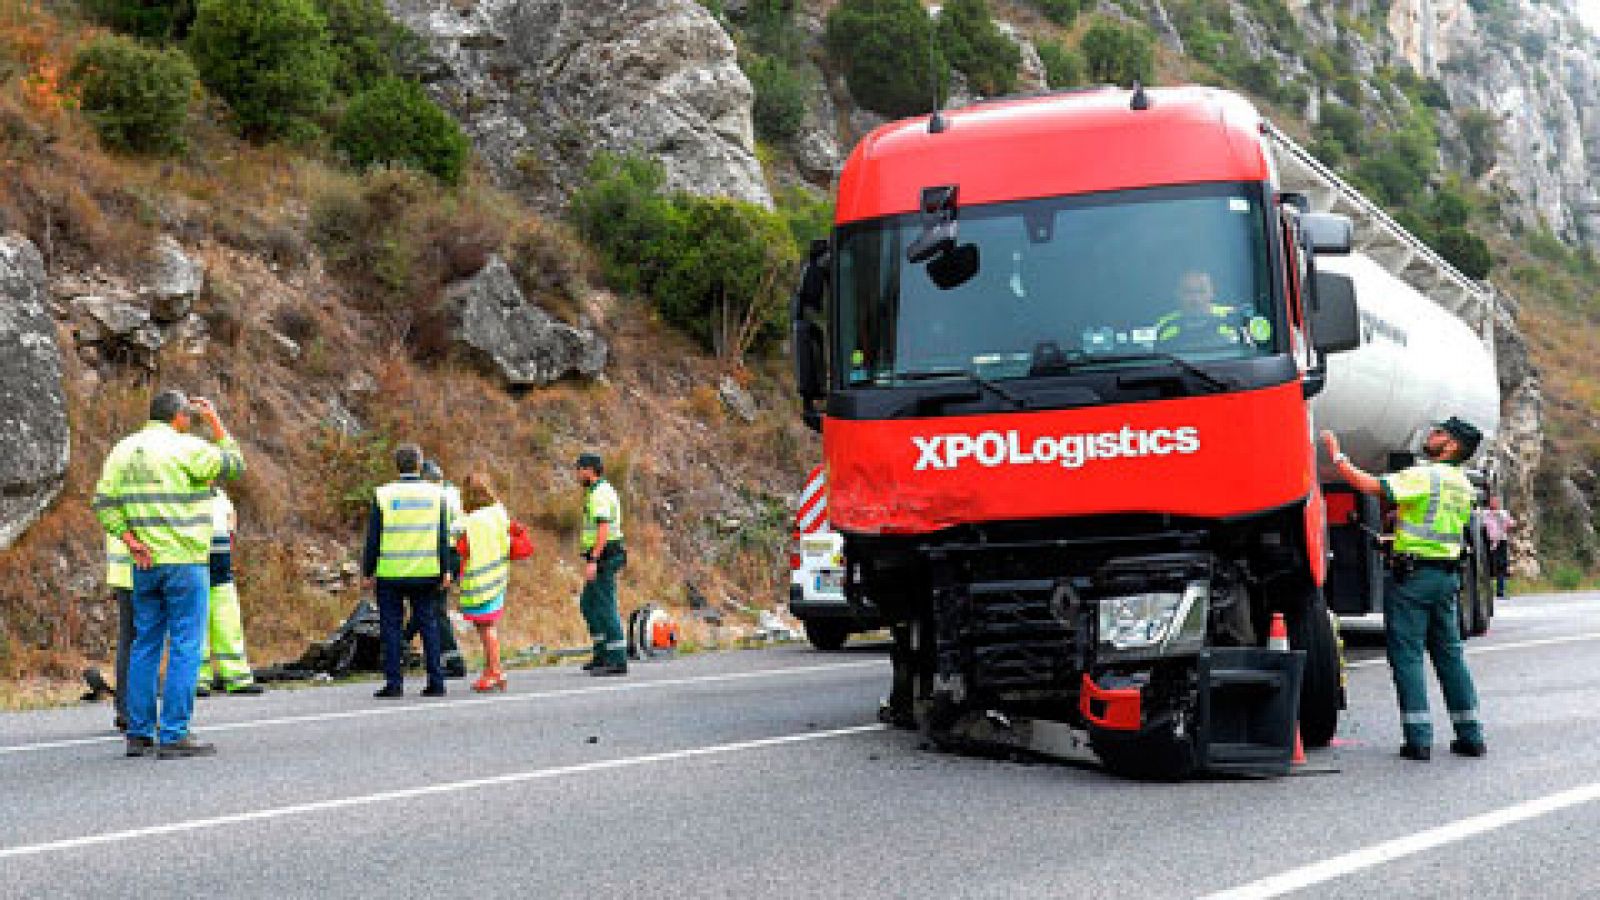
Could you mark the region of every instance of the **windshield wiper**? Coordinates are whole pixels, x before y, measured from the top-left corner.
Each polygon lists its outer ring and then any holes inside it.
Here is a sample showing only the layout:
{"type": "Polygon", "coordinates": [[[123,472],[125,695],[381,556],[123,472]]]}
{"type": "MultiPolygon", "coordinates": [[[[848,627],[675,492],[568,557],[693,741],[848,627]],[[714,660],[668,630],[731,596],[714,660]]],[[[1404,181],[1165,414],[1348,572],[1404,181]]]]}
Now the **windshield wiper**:
{"type": "Polygon", "coordinates": [[[1078,361],[1057,364],[1051,367],[1067,372],[1080,371],[1096,367],[1103,364],[1115,364],[1159,360],[1169,362],[1184,372],[1192,375],[1205,384],[1214,392],[1234,390],[1238,388],[1238,384],[1232,379],[1225,379],[1192,362],[1172,353],[1156,351],[1147,353],[1113,356],[1093,357],[1078,361]]]}
{"type": "Polygon", "coordinates": [[[967,370],[950,369],[952,370],[929,370],[895,373],[896,380],[911,382],[946,378],[963,380],[986,389],[1010,403],[1017,409],[1025,409],[1028,405],[1027,400],[1001,387],[992,380],[967,370]]]}

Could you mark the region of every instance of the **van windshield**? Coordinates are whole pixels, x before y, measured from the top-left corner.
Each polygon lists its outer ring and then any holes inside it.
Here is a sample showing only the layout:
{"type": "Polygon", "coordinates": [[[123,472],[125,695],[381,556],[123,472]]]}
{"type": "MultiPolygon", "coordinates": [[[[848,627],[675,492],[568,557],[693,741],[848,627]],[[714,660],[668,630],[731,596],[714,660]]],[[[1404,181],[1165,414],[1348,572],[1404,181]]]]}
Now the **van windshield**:
{"type": "Polygon", "coordinates": [[[844,226],[836,239],[834,365],[845,387],[899,384],[944,376],[1002,379],[1125,365],[1174,356],[1191,363],[1269,355],[1286,346],[1269,271],[1263,185],[1226,183],[1153,188],[960,208],[955,250],[921,263],[908,262],[906,249],[925,231],[921,215],[908,214],[844,226]]]}

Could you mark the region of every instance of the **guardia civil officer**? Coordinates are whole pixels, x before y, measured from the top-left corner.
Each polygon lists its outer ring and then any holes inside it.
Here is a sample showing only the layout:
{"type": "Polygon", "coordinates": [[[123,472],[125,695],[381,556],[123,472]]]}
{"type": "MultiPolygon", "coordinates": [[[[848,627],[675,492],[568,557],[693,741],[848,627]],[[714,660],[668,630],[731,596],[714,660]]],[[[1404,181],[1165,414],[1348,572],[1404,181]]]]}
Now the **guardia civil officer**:
{"type": "Polygon", "coordinates": [[[626,675],[627,671],[627,640],[621,623],[616,594],[616,574],[625,564],[620,500],[614,487],[605,479],[602,458],[592,453],[583,453],[576,461],[576,476],[585,493],[580,549],[584,564],[585,584],[580,597],[580,607],[593,642],[593,659],[584,668],[596,676],[626,675]]]}
{"type": "Polygon", "coordinates": [[[1456,416],[1432,427],[1422,448],[1427,461],[1387,476],[1375,477],[1349,462],[1333,433],[1324,430],[1322,438],[1341,477],[1363,494],[1381,495],[1397,507],[1390,582],[1385,585],[1385,618],[1388,653],[1400,707],[1404,738],[1401,756],[1423,762],[1431,757],[1432,727],[1424,668],[1424,648],[1432,660],[1456,735],[1449,748],[1458,755],[1480,757],[1487,753],[1474,685],[1465,661],[1456,607],[1464,529],[1469,520],[1474,489],[1460,467],[1473,454],[1483,438],[1479,429],[1456,416]]]}
{"type": "Polygon", "coordinates": [[[417,444],[405,443],[396,448],[394,458],[399,478],[377,488],[369,516],[362,570],[367,584],[375,589],[380,621],[385,685],[373,695],[382,699],[403,696],[403,632],[407,603],[421,633],[427,681],[423,696],[443,696],[446,692],[440,657],[439,618],[435,611],[458,566],[458,557],[449,539],[449,509],[441,486],[421,478],[423,455],[417,444]]]}

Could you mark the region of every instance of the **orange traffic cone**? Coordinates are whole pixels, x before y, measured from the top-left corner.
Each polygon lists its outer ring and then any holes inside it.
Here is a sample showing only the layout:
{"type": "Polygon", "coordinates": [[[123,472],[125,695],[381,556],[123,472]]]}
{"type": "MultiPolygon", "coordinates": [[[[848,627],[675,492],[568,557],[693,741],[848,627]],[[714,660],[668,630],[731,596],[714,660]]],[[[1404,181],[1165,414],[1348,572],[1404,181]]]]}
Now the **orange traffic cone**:
{"type": "Polygon", "coordinates": [[[1269,631],[1268,649],[1277,652],[1289,652],[1290,648],[1285,618],[1282,612],[1274,612],[1269,631]]]}
{"type": "MultiPolygon", "coordinates": [[[[1290,648],[1287,631],[1286,622],[1282,612],[1274,612],[1269,631],[1268,649],[1277,652],[1289,652],[1290,648]]],[[[1291,765],[1305,765],[1307,761],[1305,754],[1299,726],[1297,721],[1295,726],[1293,752],[1291,761],[1291,765]]]]}

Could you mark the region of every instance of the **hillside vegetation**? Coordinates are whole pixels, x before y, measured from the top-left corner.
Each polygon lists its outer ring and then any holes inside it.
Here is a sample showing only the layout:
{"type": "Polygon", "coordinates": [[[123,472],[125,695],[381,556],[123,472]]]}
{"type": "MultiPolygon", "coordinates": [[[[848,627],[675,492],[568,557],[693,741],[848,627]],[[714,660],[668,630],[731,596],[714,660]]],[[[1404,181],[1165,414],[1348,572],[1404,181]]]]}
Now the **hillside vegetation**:
{"type": "MultiPolygon", "coordinates": [[[[675,268],[628,273],[598,233],[594,255],[573,228],[491,185],[467,159],[462,134],[398,68],[403,47],[377,0],[277,0],[251,5],[203,0],[191,18],[120,18],[108,9],[152,10],[153,3],[101,6],[7,2],[0,10],[0,227],[25,233],[44,254],[59,304],[72,291],[134,287],[159,233],[174,235],[206,265],[206,285],[195,304],[211,335],[199,357],[166,346],[150,365],[74,352],[74,325],[60,324],[73,442],[67,485],[50,510],[0,558],[0,679],[71,679],[85,659],[107,659],[115,618],[102,596],[103,548],[88,500],[109,445],[142,422],[151,388],[170,384],[214,398],[247,455],[249,471],[234,491],[240,515],[238,566],[251,656],[258,664],[291,658],[342,620],[357,598],[347,561],[355,557],[372,486],[390,477],[394,444],[415,439],[457,480],[473,469],[489,472],[511,510],[535,529],[536,556],[516,570],[508,605],[508,647],[579,645],[587,640],[574,602],[582,577],[574,562],[580,500],[570,467],[580,450],[601,451],[627,505],[631,564],[621,586],[625,609],[651,600],[682,608],[690,586],[726,611],[772,604],[782,596],[790,495],[818,454],[814,437],[800,425],[772,348],[774,316],[798,250],[785,218],[757,207],[664,195],[644,162],[627,163],[644,181],[617,192],[602,176],[583,209],[617,204],[666,217],[676,244],[632,259],[635,267],[671,257],[675,268]],[[480,270],[491,254],[504,256],[528,297],[560,317],[598,329],[610,343],[606,376],[515,392],[456,353],[436,313],[443,285],[480,270]],[[288,82],[238,69],[239,43],[266,53],[250,28],[274,32],[285,61],[315,57],[316,65],[284,68],[288,82]],[[755,401],[753,422],[731,413],[721,393],[744,391],[755,401]],[[744,256],[688,261],[682,251],[694,243],[744,256]],[[718,272],[754,273],[761,283],[722,285],[718,272]],[[675,327],[707,322],[712,312],[728,316],[731,328],[675,327]],[[292,92],[297,106],[266,99],[292,92]],[[634,289],[654,289],[657,305],[634,289]]],[[[713,638],[690,622],[690,647],[713,638]]],[[[11,700],[25,702],[44,687],[23,687],[11,700]]]]}

